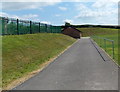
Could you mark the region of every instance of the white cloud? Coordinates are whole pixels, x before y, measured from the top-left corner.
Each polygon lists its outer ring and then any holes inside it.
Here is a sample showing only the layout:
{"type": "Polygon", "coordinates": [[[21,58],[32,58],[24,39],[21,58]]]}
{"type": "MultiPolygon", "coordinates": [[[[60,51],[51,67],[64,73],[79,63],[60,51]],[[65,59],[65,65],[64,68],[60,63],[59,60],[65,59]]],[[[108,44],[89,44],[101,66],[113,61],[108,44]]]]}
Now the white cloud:
{"type": "Polygon", "coordinates": [[[62,6],[58,7],[59,9],[64,11],[68,9],[65,7],[60,7],[62,6]]]}
{"type": "Polygon", "coordinates": [[[79,3],[81,4],[75,4],[76,9],[79,11],[83,10],[81,11],[85,10],[88,10],[90,8],[88,8],[83,4],[79,3]]]}
{"type": "Polygon", "coordinates": [[[94,4],[87,6],[87,5],[82,3],[75,5],[77,10],[78,10],[79,14],[78,12],[78,15],[75,16],[75,19],[78,21],[82,21],[86,23],[103,24],[101,23],[106,24],[115,24],[113,23],[117,24],[118,14],[118,10],[117,5],[118,7],[118,3],[114,2],[112,2],[112,0],[109,2],[106,0],[104,0],[104,3],[102,0],[98,0],[94,2],[92,3],[94,4]]]}
{"type": "Polygon", "coordinates": [[[41,23],[47,24],[51,24],[51,22],[47,21],[41,21],[41,23]]]}
{"type": "Polygon", "coordinates": [[[19,16],[15,15],[11,15],[4,12],[0,12],[0,16],[5,17],[14,18],[18,19],[16,18],[24,20],[30,20],[38,22],[41,20],[38,19],[39,15],[35,14],[30,14],[19,16]]]}
{"type": "Polygon", "coordinates": [[[5,17],[15,18],[19,18],[19,16],[15,15],[11,15],[4,12],[0,12],[0,16],[5,17]]]}
{"type": "Polygon", "coordinates": [[[94,18],[103,17],[107,16],[105,17],[112,15],[112,14],[116,14],[118,12],[115,10],[110,11],[112,12],[106,11],[102,12],[102,11],[97,12],[99,11],[94,11],[90,10],[88,11],[84,11],[83,13],[83,11],[79,14],[76,16],[74,17],[77,18],[94,18]]]}
{"type": "MultiPolygon", "coordinates": [[[[60,3],[58,2],[3,2],[2,5],[2,9],[5,10],[19,10],[32,9],[41,9],[41,7],[43,7],[53,5],[57,3],[60,3]]],[[[20,0],[18,0],[18,1],[19,1],[20,0]]],[[[59,0],[59,1],[60,1],[61,0],[59,0]]]]}
{"type": "Polygon", "coordinates": [[[72,24],[73,22],[74,21],[70,19],[67,19],[63,20],[63,22],[67,22],[72,24]]]}
{"type": "MultiPolygon", "coordinates": [[[[104,2],[104,0],[64,0],[64,2],[93,2],[100,1],[104,2]]],[[[107,0],[105,1],[112,2],[119,2],[120,0],[107,0]]]]}
{"type": "MultiPolygon", "coordinates": [[[[14,0],[2,0],[2,2],[62,2],[60,1],[65,2],[94,2],[99,0],[44,0],[46,1],[42,0],[28,0],[30,1],[26,0],[16,0],[18,1],[14,0]]],[[[108,1],[119,2],[119,0],[118,0],[110,0],[108,1]]],[[[105,2],[103,0],[101,1],[105,2]]]]}
{"type": "Polygon", "coordinates": [[[2,0],[2,2],[51,2],[52,3],[57,2],[61,2],[63,0],[44,0],[46,1],[42,0],[28,0],[30,1],[26,0],[16,0],[18,1],[14,0],[2,0]]]}
{"type": "Polygon", "coordinates": [[[101,0],[97,0],[92,6],[92,7],[97,8],[101,8],[106,9],[107,7],[107,9],[112,7],[118,4],[118,2],[114,2],[114,0],[111,0],[107,1],[109,0],[104,0],[104,2],[101,0]]]}
{"type": "Polygon", "coordinates": [[[26,19],[29,18],[27,19],[34,18],[40,17],[36,14],[30,14],[26,15],[21,16],[26,19]]]}
{"type": "Polygon", "coordinates": [[[39,15],[35,14],[30,14],[19,16],[15,15],[11,15],[4,12],[0,12],[0,16],[4,17],[13,18],[18,19],[16,18],[23,20],[29,20],[30,22],[30,20],[35,22],[39,22],[47,24],[51,24],[51,22],[47,21],[40,21],[39,17],[38,19],[39,15]]]}

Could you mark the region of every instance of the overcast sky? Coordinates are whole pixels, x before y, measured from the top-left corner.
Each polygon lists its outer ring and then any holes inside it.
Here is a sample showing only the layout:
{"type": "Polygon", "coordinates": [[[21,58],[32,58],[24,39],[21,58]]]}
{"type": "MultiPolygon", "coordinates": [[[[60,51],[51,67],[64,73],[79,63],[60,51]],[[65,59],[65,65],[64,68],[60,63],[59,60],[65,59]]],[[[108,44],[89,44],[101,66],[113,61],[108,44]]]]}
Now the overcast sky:
{"type": "Polygon", "coordinates": [[[13,0],[7,0],[7,2],[3,0],[1,4],[0,2],[0,7],[2,3],[2,7],[0,12],[0,16],[13,18],[17,18],[25,20],[29,20],[36,21],[40,22],[45,23],[56,25],[63,25],[65,21],[66,22],[70,22],[72,24],[100,24],[113,25],[117,25],[118,23],[118,0],[109,0],[109,3],[108,0],[75,0],[71,1],[55,0],[47,0],[47,2],[42,2],[45,0],[30,0],[29,2],[24,0],[17,0],[17,2],[16,2],[13,0]]]}

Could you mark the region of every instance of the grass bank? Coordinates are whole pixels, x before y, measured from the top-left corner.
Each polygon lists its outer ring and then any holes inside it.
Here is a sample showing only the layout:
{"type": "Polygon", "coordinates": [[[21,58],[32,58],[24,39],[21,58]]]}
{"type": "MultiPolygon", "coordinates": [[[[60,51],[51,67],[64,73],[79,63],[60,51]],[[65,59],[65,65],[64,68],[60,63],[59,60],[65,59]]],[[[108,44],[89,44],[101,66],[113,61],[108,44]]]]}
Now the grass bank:
{"type": "MultiPolygon", "coordinates": [[[[95,36],[107,38],[113,40],[114,40],[114,45],[115,49],[114,54],[115,52],[115,58],[114,59],[116,62],[117,63],[120,65],[120,62],[118,62],[118,56],[120,56],[118,52],[118,29],[105,28],[101,28],[97,27],[99,28],[95,27],[97,28],[77,28],[83,32],[83,36],[91,36],[89,37],[94,36],[95,36]]],[[[106,42],[106,51],[112,58],[112,46],[111,42],[107,41],[106,42]]],[[[95,38],[94,39],[98,44],[100,46],[104,49],[105,49],[104,46],[105,48],[104,44],[104,40],[100,39],[102,40],[95,38]]]]}
{"type": "Polygon", "coordinates": [[[118,34],[118,29],[106,28],[101,28],[98,27],[94,28],[77,28],[84,33],[83,34],[84,37],[89,36],[93,36],[106,35],[111,35],[116,34],[114,35],[118,34]]]}
{"type": "Polygon", "coordinates": [[[114,59],[113,56],[113,52],[112,43],[110,41],[106,41],[106,49],[105,48],[104,39],[100,39],[102,38],[99,39],[97,38],[93,38],[97,43],[97,44],[105,50],[107,51],[106,52],[115,60],[116,64],[117,62],[120,66],[120,62],[118,62],[118,55],[119,57],[118,48],[118,35],[116,34],[117,35],[113,34],[115,35],[101,35],[98,37],[103,37],[109,39],[114,40],[114,59]]]}
{"type": "Polygon", "coordinates": [[[66,48],[70,45],[74,43],[76,40],[68,36],[60,34],[45,33],[42,33],[38,34],[34,34],[18,35],[3,36],[2,40],[3,40],[2,46],[3,68],[3,78],[2,82],[3,84],[3,88],[5,87],[13,81],[19,78],[20,78],[28,73],[33,71],[34,70],[39,69],[41,64],[45,63],[47,61],[51,58],[52,58],[57,55],[66,48]]]}

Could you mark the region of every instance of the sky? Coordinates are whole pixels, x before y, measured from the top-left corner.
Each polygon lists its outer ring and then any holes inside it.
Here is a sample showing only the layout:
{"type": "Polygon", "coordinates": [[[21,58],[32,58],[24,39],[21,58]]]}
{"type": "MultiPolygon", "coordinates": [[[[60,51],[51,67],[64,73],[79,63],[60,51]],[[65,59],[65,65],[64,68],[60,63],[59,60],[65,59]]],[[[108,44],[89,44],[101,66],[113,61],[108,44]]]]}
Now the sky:
{"type": "Polygon", "coordinates": [[[0,4],[1,8],[0,6],[0,16],[5,17],[14,18],[18,18],[24,20],[29,20],[37,22],[45,23],[55,25],[64,25],[65,22],[68,22],[75,25],[89,24],[100,25],[117,25],[118,23],[118,0],[109,0],[109,3],[108,0],[73,0],[69,1],[57,0],[45,0],[47,1],[41,0],[29,0],[29,3],[28,0],[17,0],[17,2],[14,0],[6,0],[8,1],[2,0],[2,1],[0,4]]]}

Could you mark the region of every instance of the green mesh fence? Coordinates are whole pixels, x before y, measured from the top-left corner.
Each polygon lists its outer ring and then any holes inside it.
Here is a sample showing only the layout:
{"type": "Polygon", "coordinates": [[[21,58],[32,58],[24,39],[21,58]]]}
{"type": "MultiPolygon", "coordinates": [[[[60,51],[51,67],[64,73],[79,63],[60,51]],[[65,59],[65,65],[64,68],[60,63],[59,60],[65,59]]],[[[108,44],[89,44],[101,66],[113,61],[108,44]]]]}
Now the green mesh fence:
{"type": "Polygon", "coordinates": [[[47,32],[46,25],[42,23],[40,25],[40,32],[43,33],[47,32]]]}
{"type": "Polygon", "coordinates": [[[2,27],[2,35],[12,35],[27,34],[42,33],[61,33],[61,26],[54,26],[46,24],[45,24],[38,22],[27,21],[23,20],[15,19],[10,18],[0,17],[0,27],[2,27]]]}
{"type": "Polygon", "coordinates": [[[30,34],[30,22],[29,21],[25,21],[19,20],[19,26],[18,24],[19,34],[30,34]]]}
{"type": "Polygon", "coordinates": [[[2,20],[0,16],[0,36],[2,33],[2,29],[3,31],[2,24],[2,20]]]}

